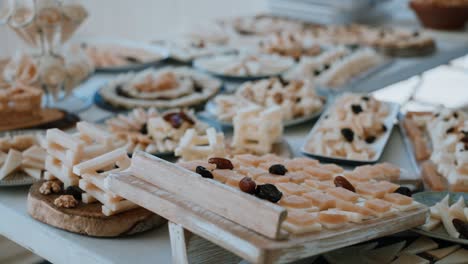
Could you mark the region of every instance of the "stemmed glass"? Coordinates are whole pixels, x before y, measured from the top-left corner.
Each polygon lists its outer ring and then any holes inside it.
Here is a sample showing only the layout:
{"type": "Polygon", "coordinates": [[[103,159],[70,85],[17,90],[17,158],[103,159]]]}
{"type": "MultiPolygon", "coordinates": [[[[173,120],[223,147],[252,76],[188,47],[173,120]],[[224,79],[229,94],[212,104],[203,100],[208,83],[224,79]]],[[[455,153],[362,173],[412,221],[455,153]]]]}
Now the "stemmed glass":
{"type": "Polygon", "coordinates": [[[14,8],[14,0],[0,0],[0,25],[4,25],[7,24],[13,12],[14,8]]]}

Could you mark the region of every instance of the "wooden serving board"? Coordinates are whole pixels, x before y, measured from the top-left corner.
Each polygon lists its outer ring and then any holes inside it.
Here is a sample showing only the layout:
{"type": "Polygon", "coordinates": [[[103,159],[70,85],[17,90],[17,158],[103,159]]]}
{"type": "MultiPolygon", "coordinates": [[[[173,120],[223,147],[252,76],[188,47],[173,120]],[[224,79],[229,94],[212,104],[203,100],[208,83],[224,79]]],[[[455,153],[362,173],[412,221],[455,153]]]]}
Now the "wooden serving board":
{"type": "Polygon", "coordinates": [[[166,220],[159,216],[143,208],[139,208],[118,214],[109,217],[102,214],[100,203],[87,204],[81,203],[75,208],[69,209],[56,207],[53,202],[59,196],[58,194],[42,195],[38,190],[44,181],[40,181],[32,186],[29,192],[27,201],[28,205],[28,213],[37,220],[46,224],[71,232],[94,237],[115,237],[135,234],[146,231],[164,224],[166,220]]]}
{"type": "MultiPolygon", "coordinates": [[[[270,239],[200,206],[190,201],[182,199],[180,195],[173,194],[138,178],[127,172],[109,176],[107,183],[111,191],[156,213],[167,219],[171,222],[219,246],[252,263],[285,263],[305,258],[379,237],[403,231],[424,224],[428,208],[422,205],[408,212],[402,212],[387,218],[366,221],[365,224],[351,224],[336,230],[327,230],[319,232],[300,235],[292,235],[285,239],[270,239]]],[[[182,241],[170,241],[173,245],[182,241]]],[[[255,215],[245,215],[246,219],[255,215]]]]}
{"type": "Polygon", "coordinates": [[[5,131],[21,129],[25,129],[38,128],[42,129],[55,128],[64,129],[68,128],[72,126],[79,121],[79,117],[74,114],[67,112],[63,110],[51,108],[43,108],[41,112],[39,117],[26,123],[11,123],[0,125],[0,131],[5,131]]]}

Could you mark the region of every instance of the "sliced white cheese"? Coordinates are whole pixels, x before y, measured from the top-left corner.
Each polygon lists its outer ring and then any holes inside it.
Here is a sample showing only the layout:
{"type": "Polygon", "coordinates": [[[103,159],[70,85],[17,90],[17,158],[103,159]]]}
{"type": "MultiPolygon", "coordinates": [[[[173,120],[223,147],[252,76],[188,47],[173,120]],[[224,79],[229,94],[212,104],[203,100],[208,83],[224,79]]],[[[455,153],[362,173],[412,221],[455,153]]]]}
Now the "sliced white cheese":
{"type": "Polygon", "coordinates": [[[23,167],[23,171],[30,176],[36,179],[41,179],[42,175],[42,170],[40,169],[24,168],[23,167]]]}
{"type": "Polygon", "coordinates": [[[426,254],[427,254],[436,260],[439,260],[445,257],[454,252],[460,248],[460,245],[455,245],[447,247],[444,248],[427,251],[426,254]]]}
{"type": "Polygon", "coordinates": [[[7,156],[5,161],[1,169],[0,170],[0,180],[4,179],[5,177],[17,169],[21,164],[22,160],[22,153],[13,149],[10,149],[7,156]]]}
{"type": "Polygon", "coordinates": [[[438,248],[438,244],[431,239],[427,237],[423,236],[421,236],[412,243],[406,248],[402,251],[402,253],[411,254],[418,254],[426,251],[431,250],[438,248]]]}
{"type": "Polygon", "coordinates": [[[384,263],[389,263],[395,259],[400,251],[405,247],[406,241],[401,241],[401,242],[393,244],[383,247],[376,249],[371,250],[364,255],[364,258],[367,260],[366,263],[373,263],[377,264],[384,263]]]}
{"type": "Polygon", "coordinates": [[[390,263],[393,264],[429,264],[430,262],[429,260],[422,258],[416,255],[406,254],[404,254],[399,257],[399,258],[392,262],[390,263]]]}
{"type": "Polygon", "coordinates": [[[461,235],[459,233],[454,226],[452,222],[453,221],[453,217],[449,214],[449,207],[445,204],[439,203],[436,205],[441,215],[441,219],[444,226],[447,232],[451,237],[457,238],[461,235]]]}
{"type": "Polygon", "coordinates": [[[322,228],[321,224],[317,223],[310,224],[302,226],[293,224],[293,223],[288,222],[284,222],[282,226],[285,230],[293,234],[300,234],[314,232],[320,231],[322,228]]]}
{"type": "Polygon", "coordinates": [[[466,221],[466,218],[464,213],[465,203],[463,196],[460,196],[457,202],[451,205],[449,209],[449,213],[451,217],[459,219],[463,221],[466,221]]]}
{"type": "Polygon", "coordinates": [[[444,258],[436,262],[435,264],[464,264],[468,263],[468,250],[464,249],[460,249],[458,250],[444,258]]]}
{"type": "Polygon", "coordinates": [[[433,218],[441,220],[441,216],[439,210],[437,208],[437,204],[431,207],[430,208],[430,216],[433,218]]]}
{"type": "Polygon", "coordinates": [[[0,151],[0,165],[3,165],[6,160],[7,154],[2,151],[0,151]]]}
{"type": "Polygon", "coordinates": [[[431,217],[433,216],[429,216],[426,220],[426,222],[425,224],[421,226],[421,229],[428,231],[430,231],[434,229],[441,224],[441,220],[433,218],[431,217]]]}

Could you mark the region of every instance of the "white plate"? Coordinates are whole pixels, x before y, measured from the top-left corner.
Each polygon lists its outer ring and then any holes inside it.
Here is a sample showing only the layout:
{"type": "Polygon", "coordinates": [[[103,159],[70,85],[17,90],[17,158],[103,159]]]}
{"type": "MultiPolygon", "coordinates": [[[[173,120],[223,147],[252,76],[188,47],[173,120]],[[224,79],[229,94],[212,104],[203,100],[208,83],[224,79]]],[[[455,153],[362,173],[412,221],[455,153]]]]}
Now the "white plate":
{"type": "Polygon", "coordinates": [[[292,68],[295,64],[294,59],[287,57],[283,57],[272,55],[259,54],[255,55],[266,60],[275,61],[282,64],[274,67],[278,67],[278,70],[263,74],[255,75],[237,75],[225,74],[219,68],[227,64],[231,64],[240,58],[244,57],[245,55],[232,54],[230,55],[221,55],[205,57],[194,60],[193,65],[194,68],[204,71],[218,77],[228,79],[235,81],[241,81],[254,80],[266,78],[280,75],[292,68]]]}
{"type": "MultiPolygon", "coordinates": [[[[468,245],[468,239],[454,238],[449,236],[442,224],[435,229],[430,231],[426,231],[419,228],[412,229],[416,232],[430,237],[448,241],[468,245]]],[[[422,193],[417,193],[412,196],[414,200],[427,206],[432,206],[443,199],[449,192],[420,192],[422,193]]],[[[468,202],[468,193],[454,193],[450,192],[450,204],[452,204],[457,201],[460,196],[463,196],[464,200],[468,202]]]]}
{"type": "MultiPolygon", "coordinates": [[[[0,187],[5,187],[10,186],[8,187],[17,186],[24,186],[31,185],[36,182],[38,181],[38,180],[28,175],[24,172],[23,171],[19,171],[9,175],[2,180],[0,180],[0,187]]],[[[0,137],[2,137],[8,135],[14,136],[17,135],[26,135],[31,134],[44,133],[44,130],[12,130],[14,131],[10,131],[0,132],[0,137]]]]}
{"type": "Polygon", "coordinates": [[[388,104],[390,108],[388,116],[384,119],[384,124],[387,128],[387,131],[382,135],[373,143],[371,144],[375,152],[374,158],[367,160],[353,160],[340,157],[329,156],[325,156],[321,154],[311,153],[305,150],[305,146],[309,140],[318,128],[323,120],[331,111],[335,104],[330,104],[327,110],[322,114],[321,118],[317,121],[312,129],[307,136],[304,144],[301,148],[301,152],[304,154],[325,162],[331,162],[340,164],[356,166],[359,165],[375,163],[379,160],[389,139],[393,129],[400,108],[399,104],[389,102],[381,101],[384,103],[388,104]]]}
{"type": "Polygon", "coordinates": [[[139,70],[146,68],[163,61],[169,57],[169,51],[162,47],[140,42],[118,39],[107,39],[95,38],[97,39],[84,40],[79,43],[85,43],[91,45],[116,45],[131,48],[142,49],[148,52],[153,53],[160,56],[160,58],[155,60],[143,63],[135,64],[130,64],[121,66],[111,67],[96,67],[96,71],[113,73],[130,71],[139,70]]]}
{"type": "MultiPolygon", "coordinates": [[[[326,104],[326,100],[323,105],[320,109],[313,113],[309,115],[298,118],[296,118],[291,120],[287,120],[283,121],[284,127],[289,127],[304,123],[316,119],[321,115],[326,104]]],[[[205,112],[204,113],[206,118],[216,121],[216,122],[225,127],[233,127],[233,123],[232,122],[222,121],[218,120],[217,116],[216,115],[216,103],[212,100],[211,100],[206,104],[205,108],[205,112]]]]}

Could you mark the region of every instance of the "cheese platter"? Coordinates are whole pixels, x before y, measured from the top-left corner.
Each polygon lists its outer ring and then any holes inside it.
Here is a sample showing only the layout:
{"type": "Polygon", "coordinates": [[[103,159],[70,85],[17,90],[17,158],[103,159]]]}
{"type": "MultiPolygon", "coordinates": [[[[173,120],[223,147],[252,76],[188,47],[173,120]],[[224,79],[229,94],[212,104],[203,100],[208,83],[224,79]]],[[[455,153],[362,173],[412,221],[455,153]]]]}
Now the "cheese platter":
{"type": "Polygon", "coordinates": [[[308,232],[300,234],[290,234],[283,229],[282,225],[287,216],[287,212],[283,207],[257,199],[216,181],[204,179],[185,169],[141,152],[137,152],[132,159],[132,164],[127,171],[110,175],[106,180],[106,185],[109,190],[164,217],[173,223],[230,251],[248,261],[254,263],[277,263],[288,262],[304,258],[385,235],[394,233],[418,226],[424,222],[427,207],[417,204],[410,210],[393,214],[383,218],[364,220],[365,224],[349,223],[337,229],[324,229],[319,232],[308,232]],[[148,175],[148,171],[158,171],[162,173],[148,175]],[[247,215],[256,215],[256,218],[244,217],[247,215]]]}

